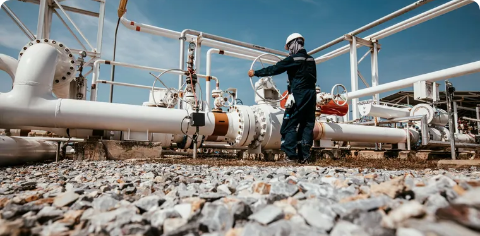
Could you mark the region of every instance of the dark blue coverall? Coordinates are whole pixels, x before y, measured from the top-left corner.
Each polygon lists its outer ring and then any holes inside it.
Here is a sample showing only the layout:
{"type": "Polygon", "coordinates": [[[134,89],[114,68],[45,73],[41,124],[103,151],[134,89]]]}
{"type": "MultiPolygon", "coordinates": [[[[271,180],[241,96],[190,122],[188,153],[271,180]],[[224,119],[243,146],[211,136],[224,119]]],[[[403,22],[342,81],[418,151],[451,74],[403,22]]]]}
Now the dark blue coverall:
{"type": "Polygon", "coordinates": [[[271,76],[277,75],[287,71],[289,84],[288,88],[289,96],[293,94],[295,102],[293,106],[285,112],[281,129],[282,140],[281,149],[285,152],[289,159],[302,161],[306,161],[310,156],[310,149],[313,143],[313,131],[315,123],[316,95],[316,65],[313,57],[307,54],[306,49],[301,49],[298,53],[288,57],[274,65],[255,71],[254,75],[258,77],[271,76]],[[296,150],[298,147],[298,155],[296,150]]]}

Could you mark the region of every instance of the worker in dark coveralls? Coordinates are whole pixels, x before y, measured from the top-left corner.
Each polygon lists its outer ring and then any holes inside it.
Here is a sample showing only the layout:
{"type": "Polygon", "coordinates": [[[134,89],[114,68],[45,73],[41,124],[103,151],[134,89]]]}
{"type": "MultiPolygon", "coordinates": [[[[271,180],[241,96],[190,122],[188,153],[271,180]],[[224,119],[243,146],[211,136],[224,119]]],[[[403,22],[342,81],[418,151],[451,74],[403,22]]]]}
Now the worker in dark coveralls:
{"type": "Polygon", "coordinates": [[[282,140],[281,149],[287,154],[286,162],[290,162],[297,161],[301,163],[306,163],[310,157],[310,150],[313,143],[313,131],[315,123],[316,93],[316,80],[317,82],[316,64],[313,57],[309,56],[304,48],[304,39],[302,35],[295,33],[289,36],[286,41],[285,49],[289,51],[289,56],[274,65],[255,71],[251,69],[248,73],[249,77],[257,76],[258,77],[272,76],[287,72],[288,76],[288,89],[289,97],[293,96],[294,102],[290,109],[286,109],[281,129],[282,140]]]}

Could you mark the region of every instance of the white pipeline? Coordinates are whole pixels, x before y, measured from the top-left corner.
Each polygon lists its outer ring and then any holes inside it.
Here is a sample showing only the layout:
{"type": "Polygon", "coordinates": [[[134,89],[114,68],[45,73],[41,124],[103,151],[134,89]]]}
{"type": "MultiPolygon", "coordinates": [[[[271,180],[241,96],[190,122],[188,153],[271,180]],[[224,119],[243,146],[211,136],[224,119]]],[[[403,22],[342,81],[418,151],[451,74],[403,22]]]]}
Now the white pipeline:
{"type": "MultiPolygon", "coordinates": [[[[0,127],[17,126],[31,126],[65,128],[92,129],[117,130],[146,131],[158,133],[181,134],[187,130],[189,119],[183,120],[188,114],[186,110],[169,109],[130,105],[67,99],[55,99],[51,93],[52,89],[52,79],[54,75],[58,52],[51,46],[44,44],[38,44],[32,46],[24,55],[19,64],[19,68],[12,91],[0,95],[0,127]]],[[[199,135],[212,135],[215,124],[215,119],[213,113],[207,113],[205,120],[205,126],[200,128],[199,135]]],[[[193,134],[196,129],[190,127],[187,134],[193,134]]]]}
{"type": "MultiPolygon", "coordinates": [[[[430,10],[408,19],[382,30],[363,38],[365,40],[369,41],[373,39],[379,40],[386,37],[429,20],[464,6],[474,2],[471,0],[454,0],[446,3],[430,10]]],[[[343,54],[349,52],[349,45],[346,45],[314,59],[317,64],[334,58],[343,54]]],[[[357,44],[357,48],[362,46],[359,44],[357,44]]]]}
{"type": "MultiPolygon", "coordinates": [[[[314,133],[314,139],[317,140],[325,139],[323,140],[342,141],[362,142],[383,143],[405,143],[407,139],[406,131],[403,129],[387,128],[381,127],[367,126],[347,124],[327,123],[323,123],[317,122],[315,126],[314,133]]],[[[416,140],[411,141],[416,143],[416,140]]]]}
{"type": "Polygon", "coordinates": [[[9,56],[4,54],[0,54],[0,70],[5,71],[11,77],[12,81],[13,82],[15,78],[16,71],[18,64],[18,60],[15,59],[9,56]]]}
{"type": "MultiPolygon", "coordinates": [[[[420,0],[409,5],[390,14],[370,23],[347,34],[353,36],[361,33],[379,25],[392,19],[396,17],[404,14],[425,4],[434,0],[420,0]]],[[[343,41],[344,40],[344,36],[342,36],[332,41],[312,50],[307,53],[310,55],[312,55],[320,51],[330,47],[343,41]]]]}
{"type": "Polygon", "coordinates": [[[348,99],[360,98],[360,97],[373,95],[376,94],[412,86],[415,82],[422,81],[428,81],[433,82],[452,78],[466,75],[474,73],[480,72],[480,60],[475,62],[469,63],[445,69],[429,73],[408,78],[388,83],[383,84],[373,87],[367,88],[353,92],[348,93],[348,99]]]}
{"type": "Polygon", "coordinates": [[[51,160],[55,160],[57,149],[57,144],[53,142],[42,140],[20,137],[16,137],[0,136],[0,166],[5,166],[10,165],[21,164],[27,162],[33,162],[51,160]]]}
{"type": "Polygon", "coordinates": [[[367,116],[385,118],[395,118],[406,117],[410,116],[410,109],[408,108],[400,108],[382,105],[373,104],[371,103],[366,103],[368,104],[364,104],[358,105],[359,111],[362,116],[367,116]]]}
{"type": "MultiPolygon", "coordinates": [[[[158,27],[140,23],[131,21],[125,18],[125,14],[121,19],[121,23],[127,28],[132,30],[160,36],[174,39],[178,40],[181,36],[181,32],[170,30],[163,28],[158,27]]],[[[256,50],[252,49],[234,45],[211,39],[207,38],[202,38],[202,45],[205,46],[238,53],[257,57],[258,56],[264,53],[260,47],[256,50]]],[[[197,37],[187,34],[186,33],[185,38],[185,42],[196,41],[197,37]]]]}

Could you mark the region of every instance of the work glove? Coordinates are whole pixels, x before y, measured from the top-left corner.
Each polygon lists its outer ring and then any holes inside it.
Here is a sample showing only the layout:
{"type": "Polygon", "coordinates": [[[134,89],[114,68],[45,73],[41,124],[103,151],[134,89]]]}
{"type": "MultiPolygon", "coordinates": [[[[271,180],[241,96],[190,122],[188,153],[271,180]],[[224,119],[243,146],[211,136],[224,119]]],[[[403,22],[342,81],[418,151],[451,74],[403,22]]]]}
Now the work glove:
{"type": "Polygon", "coordinates": [[[293,107],[294,103],[295,105],[295,100],[293,94],[289,94],[289,95],[285,104],[285,108],[288,109],[292,107],[293,107]]]}
{"type": "Polygon", "coordinates": [[[254,75],[254,70],[249,70],[248,75],[249,77],[253,77],[254,75]]]}

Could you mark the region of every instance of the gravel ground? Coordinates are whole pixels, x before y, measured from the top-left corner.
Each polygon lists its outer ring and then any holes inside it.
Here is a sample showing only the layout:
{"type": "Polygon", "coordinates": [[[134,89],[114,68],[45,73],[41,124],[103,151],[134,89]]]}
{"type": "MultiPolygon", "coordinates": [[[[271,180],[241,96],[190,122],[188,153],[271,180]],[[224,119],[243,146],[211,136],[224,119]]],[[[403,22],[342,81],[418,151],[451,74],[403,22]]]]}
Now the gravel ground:
{"type": "Polygon", "coordinates": [[[392,235],[404,236],[457,235],[480,235],[480,181],[480,173],[475,168],[460,171],[427,169],[419,170],[395,170],[343,167],[299,166],[240,166],[190,165],[162,163],[145,163],[118,161],[84,162],[63,161],[55,163],[7,168],[0,168],[0,235],[233,235],[255,236],[260,235],[333,235],[337,236],[392,235]]]}

